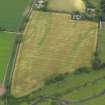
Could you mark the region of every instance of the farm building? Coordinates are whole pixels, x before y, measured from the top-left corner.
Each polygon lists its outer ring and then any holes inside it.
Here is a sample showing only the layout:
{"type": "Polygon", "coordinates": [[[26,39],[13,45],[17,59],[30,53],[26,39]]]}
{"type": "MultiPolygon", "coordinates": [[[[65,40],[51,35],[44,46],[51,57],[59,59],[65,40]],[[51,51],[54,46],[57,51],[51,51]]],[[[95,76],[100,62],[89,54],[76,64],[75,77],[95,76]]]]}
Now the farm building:
{"type": "Polygon", "coordinates": [[[81,20],[82,16],[81,15],[77,15],[75,14],[71,16],[71,19],[74,20],[81,20]]]}
{"type": "Polygon", "coordinates": [[[81,14],[78,12],[73,12],[71,15],[71,19],[74,20],[81,20],[82,18],[81,14]]]}
{"type": "Polygon", "coordinates": [[[37,0],[34,5],[35,5],[36,8],[39,9],[44,7],[44,1],[42,0],[37,0]]]}

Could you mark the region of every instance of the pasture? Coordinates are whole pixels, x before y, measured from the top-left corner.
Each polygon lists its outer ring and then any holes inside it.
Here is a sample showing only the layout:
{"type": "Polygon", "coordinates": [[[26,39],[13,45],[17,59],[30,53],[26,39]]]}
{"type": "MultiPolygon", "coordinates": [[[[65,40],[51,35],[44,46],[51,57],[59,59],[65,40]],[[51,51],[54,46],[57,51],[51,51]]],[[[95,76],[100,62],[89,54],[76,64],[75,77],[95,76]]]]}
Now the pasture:
{"type": "MultiPolygon", "coordinates": [[[[73,74],[68,76],[68,78],[67,78],[63,81],[56,83],[53,84],[45,87],[45,88],[40,91],[37,92],[36,96],[40,95],[39,94],[43,96],[55,96],[62,100],[70,101],[70,100],[77,103],[71,104],[73,103],[67,104],[69,105],[104,105],[105,100],[103,99],[105,98],[103,90],[104,92],[105,88],[105,80],[104,75],[105,77],[105,72],[104,70],[102,71],[94,72],[93,70],[92,72],[85,74],[86,73],[82,74],[76,75],[73,74]],[[80,100],[85,100],[81,102],[80,101],[80,100]],[[89,79],[90,77],[91,79],[91,80],[89,79]]],[[[39,102],[40,103],[36,105],[53,105],[51,104],[55,102],[53,99],[52,102],[48,99],[47,101],[39,102]]],[[[60,103],[59,100],[58,103],[60,103]]]]}
{"type": "Polygon", "coordinates": [[[85,12],[85,3],[81,0],[48,0],[48,4],[47,8],[50,10],[62,12],[68,12],[69,13],[75,11],[85,12]]]}
{"type": "Polygon", "coordinates": [[[0,27],[1,27],[5,29],[13,31],[17,29],[18,28],[23,16],[24,16],[24,12],[26,7],[29,3],[31,0],[0,0],[0,27]]]}
{"type": "MultiPolygon", "coordinates": [[[[30,94],[25,100],[20,103],[23,103],[24,101],[28,104],[25,105],[28,105],[29,101],[35,102],[31,100],[33,99],[33,100],[37,99],[38,96],[42,96],[46,97],[47,96],[52,97],[56,97],[58,99],[65,100],[65,102],[72,101],[78,101],[76,102],[78,103],[74,104],[71,103],[67,105],[71,105],[104,105],[105,99],[104,99],[105,97],[103,93],[104,93],[103,91],[105,88],[105,70],[101,70],[97,71],[97,72],[92,69],[90,69],[90,72],[86,73],[82,73],[78,74],[72,73],[66,76],[65,79],[58,82],[52,83],[48,85],[46,85],[41,89],[30,94]],[[86,99],[82,102],[78,102],[82,99],[86,99]],[[97,94],[100,94],[101,92],[102,94],[97,96],[97,94]],[[91,97],[93,98],[88,98],[91,97]],[[27,100],[28,99],[30,100],[27,100]]],[[[63,101],[56,101],[52,99],[49,98],[49,99],[42,100],[42,99],[37,103],[35,104],[38,105],[52,105],[52,103],[60,103],[63,101]]],[[[23,104],[18,104],[21,105],[23,104]]]]}
{"type": "Polygon", "coordinates": [[[7,67],[9,61],[13,46],[15,35],[11,33],[4,32],[0,32],[0,85],[2,83],[5,77],[4,78],[7,67]]]}
{"type": "Polygon", "coordinates": [[[23,42],[21,43],[17,59],[13,76],[11,92],[16,96],[19,96],[24,95],[44,85],[44,80],[50,76],[51,75],[60,73],[71,72],[80,67],[85,66],[90,66],[92,56],[95,51],[96,47],[97,35],[97,23],[93,22],[85,21],[77,21],[71,20],[71,18],[69,15],[65,14],[53,13],[45,12],[33,11],[29,21],[23,34],[23,42]]]}

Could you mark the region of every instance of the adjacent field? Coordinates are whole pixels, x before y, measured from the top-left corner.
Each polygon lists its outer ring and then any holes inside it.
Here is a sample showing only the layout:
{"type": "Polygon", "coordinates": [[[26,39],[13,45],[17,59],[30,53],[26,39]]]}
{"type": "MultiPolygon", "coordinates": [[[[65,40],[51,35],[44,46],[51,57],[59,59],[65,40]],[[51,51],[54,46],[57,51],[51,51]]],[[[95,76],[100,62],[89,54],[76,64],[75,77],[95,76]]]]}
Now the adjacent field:
{"type": "MultiPolygon", "coordinates": [[[[68,104],[71,105],[104,105],[105,99],[104,101],[105,96],[103,91],[105,90],[105,78],[103,77],[105,74],[105,72],[103,71],[100,72],[92,72],[88,74],[84,74],[76,75],[77,76],[73,75],[72,75],[69,77],[64,81],[60,83],[56,83],[50,86],[46,87],[41,91],[39,93],[40,95],[45,96],[53,96],[58,94],[60,99],[69,101],[71,100],[75,102],[77,101],[77,104],[68,104]],[[79,101],[81,100],[85,100],[83,102],[79,101]],[[98,97],[97,94],[100,94],[98,97]],[[91,78],[91,80],[88,79],[91,78]],[[97,78],[102,78],[100,79],[97,78]],[[90,97],[92,98],[89,98],[90,97]]],[[[52,105],[51,101],[49,99],[48,101],[44,101],[36,105],[52,105]]],[[[58,103],[60,103],[59,101],[58,103]]]]}
{"type": "MultiPolygon", "coordinates": [[[[63,81],[59,81],[59,82],[52,83],[49,85],[44,86],[42,89],[36,92],[31,93],[31,94],[26,98],[31,100],[31,99],[35,100],[36,98],[36,101],[38,96],[42,96],[44,97],[49,96],[49,98],[44,100],[41,99],[36,105],[52,105],[52,103],[56,102],[60,103],[63,101],[57,101],[56,99],[56,101],[50,98],[51,97],[56,97],[62,100],[69,101],[79,101],[75,104],[73,104],[71,103],[67,105],[104,105],[105,99],[104,101],[105,95],[103,93],[104,93],[103,90],[105,90],[105,77],[104,79],[105,75],[105,71],[104,70],[100,70],[96,72],[96,71],[91,70],[91,72],[87,73],[82,73],[78,74],[72,73],[74,74],[69,74],[63,81]],[[80,100],[84,100],[82,99],[86,99],[82,102],[80,102],[80,100]],[[100,95],[96,97],[97,93],[98,94],[100,95]],[[93,97],[89,99],[88,99],[89,97],[93,97]],[[101,94],[99,93],[102,93],[103,94],[101,94]]],[[[25,100],[26,103],[30,102],[26,100],[25,100]]],[[[28,105],[27,103],[26,105],[28,105]]],[[[54,105],[56,105],[55,103],[54,105]]],[[[23,100],[22,101],[23,103],[23,100]]]]}
{"type": "Polygon", "coordinates": [[[77,11],[84,12],[85,10],[85,5],[83,1],[81,0],[48,0],[48,9],[51,10],[63,12],[69,12],[69,13],[73,11],[77,11]]]}
{"type": "Polygon", "coordinates": [[[69,15],[53,13],[43,12],[34,11],[31,16],[28,24],[24,32],[23,41],[21,45],[16,64],[13,78],[12,87],[12,93],[15,95],[23,95],[43,85],[43,80],[47,78],[48,76],[53,74],[58,73],[70,72],[77,68],[81,66],[90,66],[91,59],[94,52],[95,51],[97,34],[97,24],[93,22],[85,21],[75,21],[71,20],[69,15]]]}
{"type": "Polygon", "coordinates": [[[103,70],[102,72],[101,70],[96,72],[95,71],[91,71],[90,73],[72,74],[69,74],[66,78],[65,80],[59,82],[53,83],[49,85],[46,86],[45,85],[43,89],[38,91],[31,95],[35,96],[33,97],[42,96],[53,96],[58,95],[63,98],[65,97],[65,99],[69,99],[73,100],[71,99],[87,98],[83,96],[84,97],[80,97],[78,98],[79,95],[82,95],[86,93],[88,94],[87,96],[89,96],[90,93],[92,95],[93,95],[95,90],[96,92],[97,93],[98,93],[97,88],[100,88],[99,92],[100,91],[101,91],[103,87],[105,88],[104,84],[105,80],[104,82],[105,71],[103,70]],[[86,91],[84,92],[79,91],[81,90],[89,88],[88,89],[93,85],[94,86],[96,86],[97,85],[96,90],[93,86],[93,89],[91,89],[91,92],[86,91]],[[101,82],[99,83],[103,82],[103,86],[102,84],[100,85],[98,85],[99,82],[101,82]],[[87,83],[87,85],[86,86],[83,84],[87,83]],[[99,80],[98,80],[99,78],[103,78],[99,80]],[[77,96],[75,95],[77,92],[77,96]],[[81,92],[81,94],[78,93],[81,92]],[[97,81],[95,82],[92,81],[97,81]],[[67,96],[68,94],[68,98],[67,96]],[[79,87],[81,88],[78,88],[79,87]]]}
{"type": "Polygon", "coordinates": [[[1,27],[11,30],[16,30],[17,28],[18,27],[23,15],[25,14],[23,13],[26,7],[26,6],[30,3],[28,2],[32,0],[0,0],[0,27],[1,27]]]}
{"type": "MultiPolygon", "coordinates": [[[[31,99],[32,97],[43,96],[53,96],[57,97],[62,100],[69,101],[77,101],[77,103],[75,104],[67,104],[70,105],[104,105],[104,98],[105,98],[104,94],[100,94],[97,98],[96,95],[100,93],[104,90],[105,90],[105,80],[104,75],[105,77],[105,73],[104,69],[102,72],[101,70],[96,72],[94,71],[92,71],[89,73],[74,74],[70,74],[65,80],[55,83],[49,85],[44,87],[43,89],[35,93],[31,94],[32,95],[31,99]],[[83,100],[81,99],[86,99],[82,102],[79,101],[81,100],[83,100]],[[89,97],[93,97],[92,98],[88,100],[89,97]]],[[[57,102],[53,100],[52,101],[48,99],[49,100],[44,101],[40,101],[38,105],[52,105],[52,103],[57,102]]],[[[57,101],[59,103],[62,101],[57,101]]]]}
{"type": "Polygon", "coordinates": [[[15,36],[15,35],[11,33],[1,32],[0,33],[0,83],[2,83],[4,78],[5,71],[7,67],[7,63],[8,64],[12,49],[15,36]]]}

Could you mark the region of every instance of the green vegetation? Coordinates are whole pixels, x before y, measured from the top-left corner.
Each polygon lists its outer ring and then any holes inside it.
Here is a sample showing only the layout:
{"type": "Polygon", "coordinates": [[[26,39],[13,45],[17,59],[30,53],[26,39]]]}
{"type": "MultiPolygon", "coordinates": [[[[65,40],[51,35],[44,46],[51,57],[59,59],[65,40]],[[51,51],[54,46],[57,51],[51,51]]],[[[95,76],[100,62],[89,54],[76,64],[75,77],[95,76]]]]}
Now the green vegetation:
{"type": "Polygon", "coordinates": [[[86,4],[87,7],[99,9],[101,0],[83,0],[86,4]]]}
{"type": "Polygon", "coordinates": [[[82,88],[78,89],[75,91],[71,93],[68,92],[67,94],[63,96],[65,99],[78,100],[83,99],[94,96],[99,93],[105,89],[105,84],[104,86],[105,82],[105,79],[104,78],[100,80],[98,80],[92,83],[91,81],[88,85],[87,83],[85,87],[85,84],[82,88]]]}
{"type": "Polygon", "coordinates": [[[78,74],[76,75],[75,73],[67,75],[67,77],[62,81],[50,84],[51,85],[47,85],[40,90],[36,92],[35,93],[34,98],[36,94],[36,98],[38,96],[64,96],[64,94],[68,94],[70,92],[74,90],[75,91],[76,89],[74,88],[81,86],[83,88],[86,83],[89,85],[90,84],[95,80],[97,80],[99,78],[104,78],[105,74],[105,71],[103,70],[99,70],[101,71],[92,71],[89,73],[84,73],[78,74]]]}
{"type": "Polygon", "coordinates": [[[49,99],[48,101],[44,101],[43,103],[43,101],[38,103],[37,105],[54,105],[55,103],[51,100],[49,99]]]}
{"type": "Polygon", "coordinates": [[[0,105],[5,105],[3,100],[1,98],[0,101],[0,105]]]}
{"type": "Polygon", "coordinates": [[[99,21],[100,16],[103,18],[103,20],[105,20],[105,0],[83,0],[85,2],[85,5],[86,5],[86,12],[85,15],[87,19],[90,19],[91,20],[99,21]],[[90,10],[87,12],[87,10],[90,10]],[[89,11],[91,11],[91,13],[89,11]],[[93,9],[95,9],[93,10],[93,9]],[[94,11],[95,10],[95,11],[94,11]]]}
{"type": "Polygon", "coordinates": [[[25,7],[30,3],[28,2],[32,0],[0,0],[0,27],[2,27],[7,30],[12,30],[10,31],[18,29],[16,28],[19,27],[20,22],[25,14],[24,10],[25,12],[25,7]]]}
{"type": "Polygon", "coordinates": [[[1,84],[4,78],[5,71],[7,68],[10,57],[12,50],[15,36],[13,33],[1,32],[0,33],[0,82],[1,84]]]}
{"type": "Polygon", "coordinates": [[[103,28],[100,30],[98,42],[98,49],[97,47],[98,58],[102,61],[100,62],[105,63],[105,23],[103,23],[103,28]]]}
{"type": "MultiPolygon", "coordinates": [[[[70,101],[71,100],[75,101],[78,100],[84,100],[77,103],[80,105],[98,105],[102,103],[101,101],[101,97],[105,97],[103,95],[105,88],[105,70],[101,70],[96,72],[91,69],[90,70],[91,72],[86,73],[84,72],[80,74],[76,74],[75,72],[71,74],[66,75],[65,79],[61,80],[54,83],[48,84],[36,91],[31,93],[30,95],[25,96],[22,98],[16,98],[15,101],[11,103],[11,105],[16,103],[14,102],[17,102],[19,103],[15,105],[21,105],[21,103],[25,103],[25,102],[30,104],[33,103],[38,103],[35,105],[57,105],[55,104],[58,99],[70,101]],[[96,101],[99,103],[95,103],[94,102],[94,100],[98,99],[98,98],[100,99],[96,101]],[[88,103],[94,103],[94,104],[86,104],[88,103]],[[55,97],[54,99],[50,97],[55,97]],[[100,95],[97,97],[95,96],[100,95]],[[48,98],[43,98],[46,97],[48,98]],[[89,100],[87,99],[90,98],[89,100]],[[87,101],[84,101],[85,100],[87,101]]],[[[60,102],[62,101],[58,101],[58,103],[60,102]]],[[[10,100],[7,101],[11,102],[10,100]]],[[[71,104],[74,105],[76,104],[71,104]]],[[[104,105],[103,103],[102,105],[104,105]]]]}

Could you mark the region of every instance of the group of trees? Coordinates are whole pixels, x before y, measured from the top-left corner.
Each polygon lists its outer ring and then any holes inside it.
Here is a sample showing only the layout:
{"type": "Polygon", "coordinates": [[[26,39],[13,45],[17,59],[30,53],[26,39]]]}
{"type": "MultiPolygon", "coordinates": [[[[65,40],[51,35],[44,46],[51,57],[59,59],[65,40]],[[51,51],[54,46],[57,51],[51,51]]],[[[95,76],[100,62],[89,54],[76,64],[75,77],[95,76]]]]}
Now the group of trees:
{"type": "Polygon", "coordinates": [[[105,13],[105,0],[101,0],[100,5],[100,7],[103,13],[105,13]]]}
{"type": "Polygon", "coordinates": [[[65,80],[65,77],[66,79],[69,73],[67,72],[63,74],[55,74],[51,76],[45,80],[45,85],[47,85],[61,81],[65,80]]]}
{"type": "Polygon", "coordinates": [[[98,21],[100,17],[104,18],[102,19],[105,20],[104,16],[105,18],[105,0],[93,1],[96,2],[98,3],[92,3],[94,2],[91,0],[84,0],[84,1],[86,5],[86,10],[87,8],[90,9],[95,9],[95,12],[91,13],[87,11],[84,13],[84,15],[86,19],[91,20],[98,21]]]}
{"type": "Polygon", "coordinates": [[[105,0],[101,0],[100,4],[101,16],[103,16],[103,20],[105,21],[105,0]]]}

